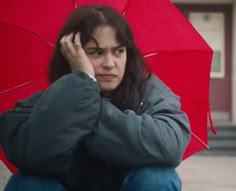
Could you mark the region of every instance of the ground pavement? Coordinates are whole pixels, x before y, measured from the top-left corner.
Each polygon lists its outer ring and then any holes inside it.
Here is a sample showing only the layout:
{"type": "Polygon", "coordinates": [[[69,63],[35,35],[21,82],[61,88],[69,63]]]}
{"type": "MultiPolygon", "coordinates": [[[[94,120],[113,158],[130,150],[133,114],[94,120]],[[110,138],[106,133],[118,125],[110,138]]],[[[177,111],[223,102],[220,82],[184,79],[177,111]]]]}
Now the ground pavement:
{"type": "Polygon", "coordinates": [[[236,156],[195,156],[189,158],[182,162],[182,163],[177,169],[182,179],[183,183],[183,191],[236,191],[236,156]]]}
{"type": "MultiPolygon", "coordinates": [[[[182,191],[236,191],[236,156],[193,156],[182,162],[182,163],[177,169],[178,172],[183,182],[183,187],[182,191]]],[[[8,170],[0,160],[0,191],[2,191],[5,184],[11,173],[8,170]]]]}

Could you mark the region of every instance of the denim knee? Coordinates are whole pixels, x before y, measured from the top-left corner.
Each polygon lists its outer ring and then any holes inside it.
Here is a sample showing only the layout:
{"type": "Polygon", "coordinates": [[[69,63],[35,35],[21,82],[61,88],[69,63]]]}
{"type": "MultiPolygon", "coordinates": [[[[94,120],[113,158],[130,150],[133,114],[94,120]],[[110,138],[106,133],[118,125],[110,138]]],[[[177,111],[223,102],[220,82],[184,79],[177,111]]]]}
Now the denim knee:
{"type": "Polygon", "coordinates": [[[121,187],[121,191],[173,191],[180,191],[181,189],[181,181],[177,173],[174,168],[170,167],[144,167],[146,168],[141,168],[132,170],[129,172],[125,178],[121,187]]]}
{"type": "Polygon", "coordinates": [[[6,187],[5,187],[4,191],[63,191],[65,190],[61,184],[60,183],[60,182],[54,179],[49,178],[45,178],[37,177],[21,173],[22,172],[18,172],[13,175],[12,175],[7,183],[6,187]]]}

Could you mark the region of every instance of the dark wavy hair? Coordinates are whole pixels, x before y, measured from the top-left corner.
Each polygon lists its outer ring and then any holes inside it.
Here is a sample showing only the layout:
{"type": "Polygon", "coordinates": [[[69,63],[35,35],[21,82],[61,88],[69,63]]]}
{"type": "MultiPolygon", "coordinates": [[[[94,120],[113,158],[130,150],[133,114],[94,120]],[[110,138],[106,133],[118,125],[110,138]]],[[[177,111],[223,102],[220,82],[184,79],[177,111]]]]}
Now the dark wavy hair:
{"type": "Polygon", "coordinates": [[[144,70],[146,67],[146,71],[150,71],[134,41],[133,35],[129,26],[129,25],[123,16],[113,8],[103,5],[94,5],[87,5],[76,8],[72,11],[66,20],[59,33],[56,43],[53,55],[48,68],[48,79],[50,84],[57,80],[59,78],[66,74],[71,73],[70,67],[66,60],[63,56],[60,51],[60,40],[63,36],[73,32],[81,31],[81,43],[83,47],[91,38],[97,43],[92,35],[95,28],[99,26],[111,26],[116,32],[116,37],[118,42],[126,47],[127,51],[127,61],[124,76],[120,84],[110,97],[113,104],[122,110],[128,109],[137,110],[143,97],[145,92],[146,82],[150,76],[150,72],[145,72],[144,70]]]}

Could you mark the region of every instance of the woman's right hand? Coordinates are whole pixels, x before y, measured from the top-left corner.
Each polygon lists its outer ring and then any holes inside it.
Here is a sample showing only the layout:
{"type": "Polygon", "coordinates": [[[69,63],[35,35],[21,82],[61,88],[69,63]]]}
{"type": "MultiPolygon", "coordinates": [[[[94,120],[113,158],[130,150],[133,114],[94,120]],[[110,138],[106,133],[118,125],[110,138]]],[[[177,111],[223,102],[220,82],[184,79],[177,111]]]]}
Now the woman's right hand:
{"type": "Polygon", "coordinates": [[[80,36],[80,32],[78,32],[75,34],[74,43],[72,41],[74,33],[70,33],[69,35],[62,36],[64,37],[60,40],[60,46],[61,44],[60,50],[61,52],[68,62],[70,66],[72,71],[77,70],[79,70],[89,75],[94,77],[95,75],[93,67],[86,54],[84,50],[81,45],[80,36]]]}

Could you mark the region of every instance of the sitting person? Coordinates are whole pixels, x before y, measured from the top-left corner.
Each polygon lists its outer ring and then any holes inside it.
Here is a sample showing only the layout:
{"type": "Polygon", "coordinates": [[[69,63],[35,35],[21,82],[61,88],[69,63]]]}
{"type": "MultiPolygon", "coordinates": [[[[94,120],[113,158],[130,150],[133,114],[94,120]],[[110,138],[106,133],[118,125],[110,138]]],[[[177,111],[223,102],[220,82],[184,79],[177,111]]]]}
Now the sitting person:
{"type": "Polygon", "coordinates": [[[104,5],[86,5],[73,10],[60,31],[49,67],[48,77],[50,84],[48,88],[35,93],[28,98],[17,102],[14,108],[1,114],[0,119],[0,139],[3,150],[9,161],[19,169],[10,179],[4,191],[112,191],[116,190],[125,191],[181,191],[181,182],[174,168],[181,163],[183,153],[190,139],[189,123],[186,115],[180,108],[179,98],[156,76],[149,71],[148,67],[135,43],[130,27],[122,15],[112,8],[104,5]]]}

